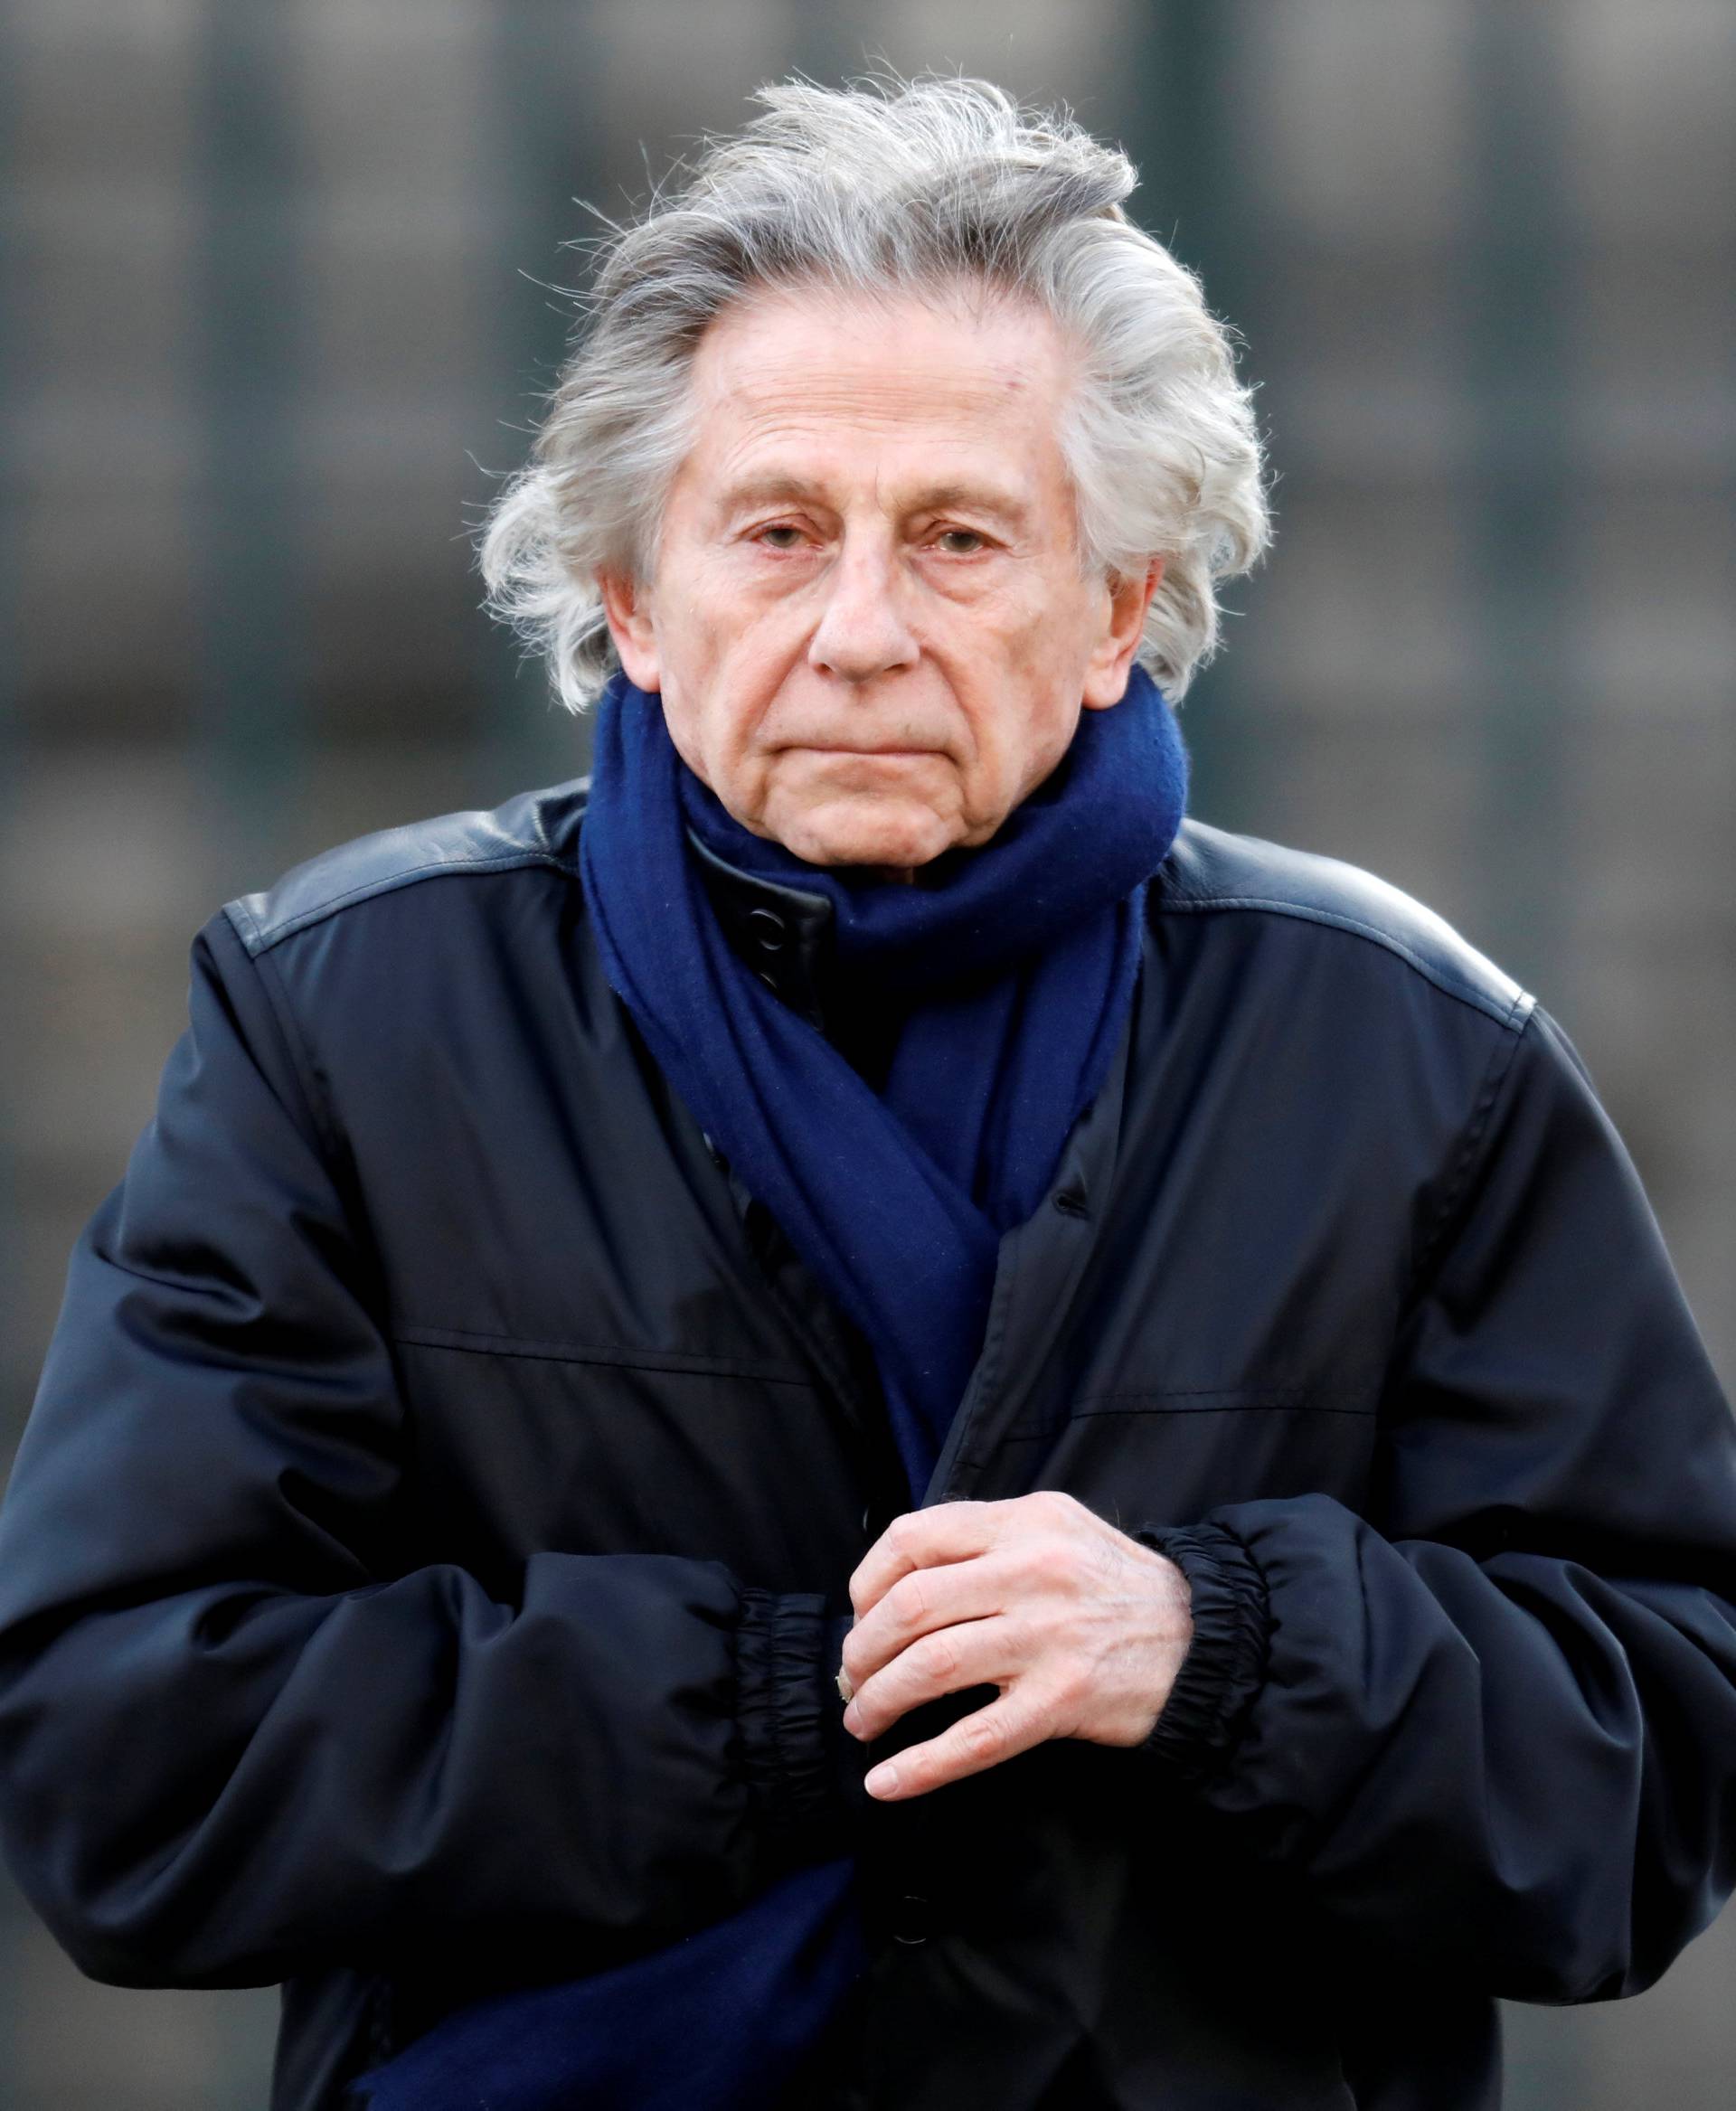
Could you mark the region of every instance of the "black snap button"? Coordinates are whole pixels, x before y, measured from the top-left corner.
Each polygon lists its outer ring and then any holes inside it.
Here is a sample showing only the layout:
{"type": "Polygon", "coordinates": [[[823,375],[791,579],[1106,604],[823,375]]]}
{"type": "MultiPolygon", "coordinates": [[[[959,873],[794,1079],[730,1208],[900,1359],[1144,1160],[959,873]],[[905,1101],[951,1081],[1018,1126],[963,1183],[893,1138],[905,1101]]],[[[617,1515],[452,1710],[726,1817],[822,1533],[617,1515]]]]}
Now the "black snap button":
{"type": "Polygon", "coordinates": [[[758,977],[766,986],[776,994],[778,988],[778,980],[772,974],[765,970],[757,970],[758,977]]]}
{"type": "Polygon", "coordinates": [[[749,912],[746,919],[749,929],[760,949],[767,952],[777,952],[783,948],[787,937],[786,920],[778,912],[763,907],[757,907],[749,912]]]}
{"type": "Polygon", "coordinates": [[[920,1895],[906,1894],[899,1898],[893,1918],[892,1933],[895,1942],[908,1946],[921,1945],[929,1939],[930,1923],[929,1900],[920,1895]]]}

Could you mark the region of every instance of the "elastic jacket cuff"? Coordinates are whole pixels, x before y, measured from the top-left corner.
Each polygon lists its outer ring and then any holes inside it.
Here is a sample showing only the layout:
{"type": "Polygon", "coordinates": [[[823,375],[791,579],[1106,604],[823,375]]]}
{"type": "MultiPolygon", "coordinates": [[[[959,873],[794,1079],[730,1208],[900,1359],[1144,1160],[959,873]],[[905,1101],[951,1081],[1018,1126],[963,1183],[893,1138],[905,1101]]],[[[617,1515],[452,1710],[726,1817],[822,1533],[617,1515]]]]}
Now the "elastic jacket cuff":
{"type": "Polygon", "coordinates": [[[1146,1527],[1128,1535],[1172,1561],[1181,1569],[1190,1587],[1193,1636],[1173,1689],[1144,1748],[1188,1781],[1202,1780],[1225,1763],[1265,1678],[1270,1621],[1266,1579],[1241,1541],[1219,1525],[1204,1523],[1184,1527],[1146,1527]]]}
{"type": "Polygon", "coordinates": [[[831,1610],[819,1594],[781,1594],[750,1588],[743,1591],[743,1609],[737,1631],[738,1721],[746,1777],[756,1816],[773,1847],[799,1861],[824,1854],[847,1843],[854,1820],[872,1803],[862,1786],[865,1755],[842,1726],[843,1702],[835,1682],[843,1642],[854,1616],[831,1610]]]}

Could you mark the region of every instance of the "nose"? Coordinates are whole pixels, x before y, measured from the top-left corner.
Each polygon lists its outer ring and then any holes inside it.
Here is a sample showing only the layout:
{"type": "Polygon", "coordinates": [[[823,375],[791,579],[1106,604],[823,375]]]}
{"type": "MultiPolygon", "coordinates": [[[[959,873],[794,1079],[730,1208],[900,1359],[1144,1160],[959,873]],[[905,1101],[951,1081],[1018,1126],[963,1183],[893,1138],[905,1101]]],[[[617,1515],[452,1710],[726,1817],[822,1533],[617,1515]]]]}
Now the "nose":
{"type": "Polygon", "coordinates": [[[812,637],[807,657],[811,667],[858,684],[883,673],[913,665],[920,654],[902,604],[902,583],[892,553],[885,549],[846,543],[832,570],[825,608],[812,637]]]}

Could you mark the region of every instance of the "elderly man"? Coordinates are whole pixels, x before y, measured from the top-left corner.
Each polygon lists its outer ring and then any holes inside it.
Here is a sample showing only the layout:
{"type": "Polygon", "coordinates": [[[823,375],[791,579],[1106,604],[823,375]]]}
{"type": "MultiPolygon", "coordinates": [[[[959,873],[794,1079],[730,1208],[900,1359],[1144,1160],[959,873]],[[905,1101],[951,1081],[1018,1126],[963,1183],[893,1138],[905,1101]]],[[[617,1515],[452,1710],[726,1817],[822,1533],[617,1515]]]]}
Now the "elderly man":
{"type": "Polygon", "coordinates": [[[124,1181],[86,1230],[0,1532],[0,1780],[18,1879],[84,1969],[124,1984],[287,1984],[275,2111],[627,2105],[939,2111],[1493,2106],[1499,2088],[1495,1996],[1573,2003],[1646,1986],[1712,1914],[1731,1877],[1736,1728],[1736,1469],[1731,1423],[1630,1165],[1559,1028],[1434,916],[1366,874],[1187,821],[1175,704],[1215,638],[1214,581],[1252,561],[1266,534],[1257,444],[1226,342],[1189,276],[1124,216],[1121,155],[976,83],[832,92],[790,85],[603,254],[591,325],[483,545],[496,607],[542,640],[568,702],[600,696],[594,777],[339,849],[215,916],[194,943],[192,1022],[124,1181]]]}

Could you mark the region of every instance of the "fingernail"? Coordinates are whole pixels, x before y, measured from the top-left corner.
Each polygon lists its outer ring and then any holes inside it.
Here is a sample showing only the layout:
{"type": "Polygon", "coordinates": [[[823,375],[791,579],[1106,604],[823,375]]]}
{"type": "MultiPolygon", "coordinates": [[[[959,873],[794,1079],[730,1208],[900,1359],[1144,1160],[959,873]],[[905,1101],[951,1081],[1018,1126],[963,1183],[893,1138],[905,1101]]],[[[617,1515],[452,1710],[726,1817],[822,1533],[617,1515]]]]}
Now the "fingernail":
{"type": "Polygon", "coordinates": [[[872,1769],[865,1777],[864,1786],[869,1793],[878,1795],[887,1795],[896,1793],[899,1779],[897,1767],[891,1763],[884,1763],[872,1769]]]}
{"type": "Polygon", "coordinates": [[[862,1724],[862,1718],[859,1706],[853,1701],[844,1712],[843,1720],[844,1727],[854,1735],[860,1735],[862,1724]]]}

